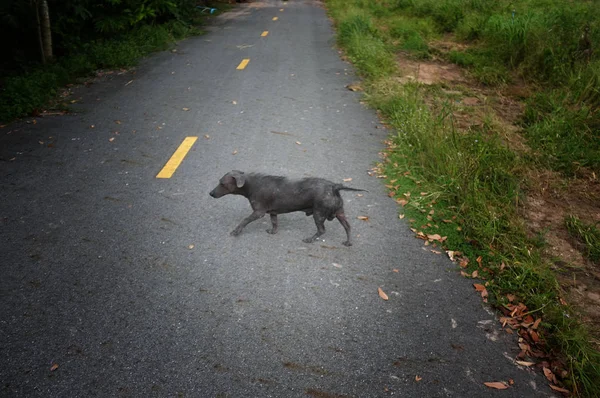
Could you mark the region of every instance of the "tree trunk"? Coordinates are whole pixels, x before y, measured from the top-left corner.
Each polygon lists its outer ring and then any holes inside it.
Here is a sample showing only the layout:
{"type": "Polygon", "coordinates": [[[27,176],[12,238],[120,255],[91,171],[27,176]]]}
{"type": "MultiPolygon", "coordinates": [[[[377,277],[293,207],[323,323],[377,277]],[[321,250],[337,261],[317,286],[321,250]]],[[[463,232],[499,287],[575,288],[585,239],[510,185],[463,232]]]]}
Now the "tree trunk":
{"type": "Polygon", "coordinates": [[[41,20],[40,23],[41,29],[42,51],[44,62],[48,62],[52,60],[53,56],[51,29],[49,11],[48,4],[47,0],[40,0],[39,3],[39,15],[41,20]]]}
{"type": "Polygon", "coordinates": [[[39,52],[42,64],[46,64],[46,60],[44,54],[44,49],[42,35],[40,19],[39,7],[37,1],[32,2],[33,6],[33,10],[35,13],[36,18],[37,36],[38,36],[39,52]]]}

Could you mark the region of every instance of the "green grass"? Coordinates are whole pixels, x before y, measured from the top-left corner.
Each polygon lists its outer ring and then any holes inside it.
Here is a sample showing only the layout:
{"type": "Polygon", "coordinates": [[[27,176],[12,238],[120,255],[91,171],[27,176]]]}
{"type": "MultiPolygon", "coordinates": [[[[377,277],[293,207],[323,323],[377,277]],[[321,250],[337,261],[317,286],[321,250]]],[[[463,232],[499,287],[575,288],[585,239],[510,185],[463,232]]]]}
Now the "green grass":
{"type": "Polygon", "coordinates": [[[568,230],[572,237],[581,243],[584,247],[584,251],[587,257],[593,262],[600,265],[600,231],[598,228],[597,224],[589,224],[582,221],[575,216],[570,215],[565,221],[568,230]]]}
{"type": "Polygon", "coordinates": [[[538,160],[547,167],[562,172],[567,175],[574,175],[583,167],[594,170],[600,171],[600,136],[598,136],[598,127],[600,127],[600,117],[595,110],[583,103],[577,104],[573,97],[573,93],[564,89],[549,91],[539,92],[528,100],[523,122],[526,137],[530,146],[539,151],[538,160]]]}
{"type": "MultiPolygon", "coordinates": [[[[599,132],[600,75],[596,59],[584,64],[574,54],[582,22],[599,13],[588,5],[555,0],[540,2],[529,0],[516,4],[505,1],[473,0],[381,0],[327,0],[328,8],[338,27],[338,40],[363,75],[366,99],[395,129],[382,169],[397,198],[409,200],[402,209],[414,229],[420,232],[447,236],[445,247],[463,252],[470,260],[468,273],[477,269],[487,280],[491,303],[498,306],[506,304],[506,293],[514,294],[535,314],[543,319],[544,341],[564,358],[569,373],[563,382],[574,391],[586,396],[600,396],[600,353],[591,345],[588,332],[573,309],[562,304],[560,287],[553,269],[542,258],[543,236],[529,236],[519,210],[527,189],[526,169],[541,164],[569,174],[582,167],[597,169],[600,153],[599,132]],[[419,58],[430,53],[429,41],[447,33],[472,44],[467,50],[446,54],[451,61],[466,68],[483,83],[492,86],[507,84],[518,74],[546,88],[528,102],[523,124],[533,154],[520,155],[509,149],[500,139],[500,127],[490,115],[478,126],[458,131],[453,117],[457,103],[434,88],[399,83],[389,62],[394,56],[393,51],[406,51],[419,58]],[[369,51],[359,49],[362,41],[378,47],[388,60],[380,71],[369,51]],[[483,268],[473,260],[481,256],[483,268]]],[[[598,37],[598,29],[592,26],[593,37],[598,37]]],[[[593,240],[588,233],[578,239],[593,240]]]]}
{"type": "Polygon", "coordinates": [[[27,115],[45,106],[54,98],[61,87],[77,78],[87,76],[99,69],[110,69],[134,66],[142,57],[152,52],[168,48],[173,42],[186,36],[199,33],[198,28],[178,22],[171,22],[154,26],[146,25],[111,40],[103,40],[82,44],[75,54],[58,59],[55,63],[44,66],[40,66],[21,74],[6,78],[3,82],[3,88],[0,94],[0,121],[9,121],[19,117],[27,115]]]}

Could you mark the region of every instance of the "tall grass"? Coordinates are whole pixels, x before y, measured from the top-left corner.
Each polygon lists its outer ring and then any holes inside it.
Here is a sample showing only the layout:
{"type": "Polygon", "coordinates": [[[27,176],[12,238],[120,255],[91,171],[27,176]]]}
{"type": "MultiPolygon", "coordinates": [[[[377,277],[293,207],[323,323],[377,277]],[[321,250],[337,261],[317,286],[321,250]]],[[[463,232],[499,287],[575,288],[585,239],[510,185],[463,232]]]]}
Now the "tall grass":
{"type": "Polygon", "coordinates": [[[395,70],[395,65],[394,56],[389,47],[381,38],[370,17],[364,14],[355,12],[348,12],[340,22],[338,26],[338,42],[347,49],[348,56],[358,69],[366,76],[371,78],[390,74],[395,70]]]}

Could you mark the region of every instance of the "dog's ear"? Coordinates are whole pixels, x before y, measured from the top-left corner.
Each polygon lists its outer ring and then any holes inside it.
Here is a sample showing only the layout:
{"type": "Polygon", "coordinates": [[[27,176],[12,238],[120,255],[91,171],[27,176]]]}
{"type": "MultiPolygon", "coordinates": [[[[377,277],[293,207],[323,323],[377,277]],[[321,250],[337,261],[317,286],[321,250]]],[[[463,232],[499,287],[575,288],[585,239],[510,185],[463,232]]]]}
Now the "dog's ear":
{"type": "Polygon", "coordinates": [[[237,170],[233,170],[230,174],[235,179],[237,188],[241,188],[245,183],[245,176],[243,172],[237,170]]]}

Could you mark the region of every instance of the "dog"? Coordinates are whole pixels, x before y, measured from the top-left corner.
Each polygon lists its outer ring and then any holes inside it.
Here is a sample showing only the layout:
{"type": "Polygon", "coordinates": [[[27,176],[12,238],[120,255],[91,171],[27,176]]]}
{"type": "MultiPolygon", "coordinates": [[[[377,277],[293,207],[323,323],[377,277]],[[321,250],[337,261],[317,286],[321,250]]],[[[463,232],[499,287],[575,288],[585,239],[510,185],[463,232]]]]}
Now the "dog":
{"type": "Polygon", "coordinates": [[[306,243],[312,243],[325,232],[324,221],[336,218],[344,228],[348,239],[342,243],[346,246],[351,246],[351,227],[344,214],[343,201],[340,195],[340,190],[359,191],[366,191],[366,190],[347,187],[321,178],[306,178],[299,180],[289,180],[285,177],[243,172],[234,170],[221,177],[219,185],[210,192],[210,196],[217,198],[230,194],[242,195],[248,199],[253,210],[252,214],[246,218],[231,232],[231,236],[238,236],[246,225],[262,217],[268,213],[273,227],[266,231],[271,234],[276,234],[278,227],[277,215],[298,211],[303,211],[308,216],[312,215],[318,231],[311,237],[302,240],[306,243]]]}

